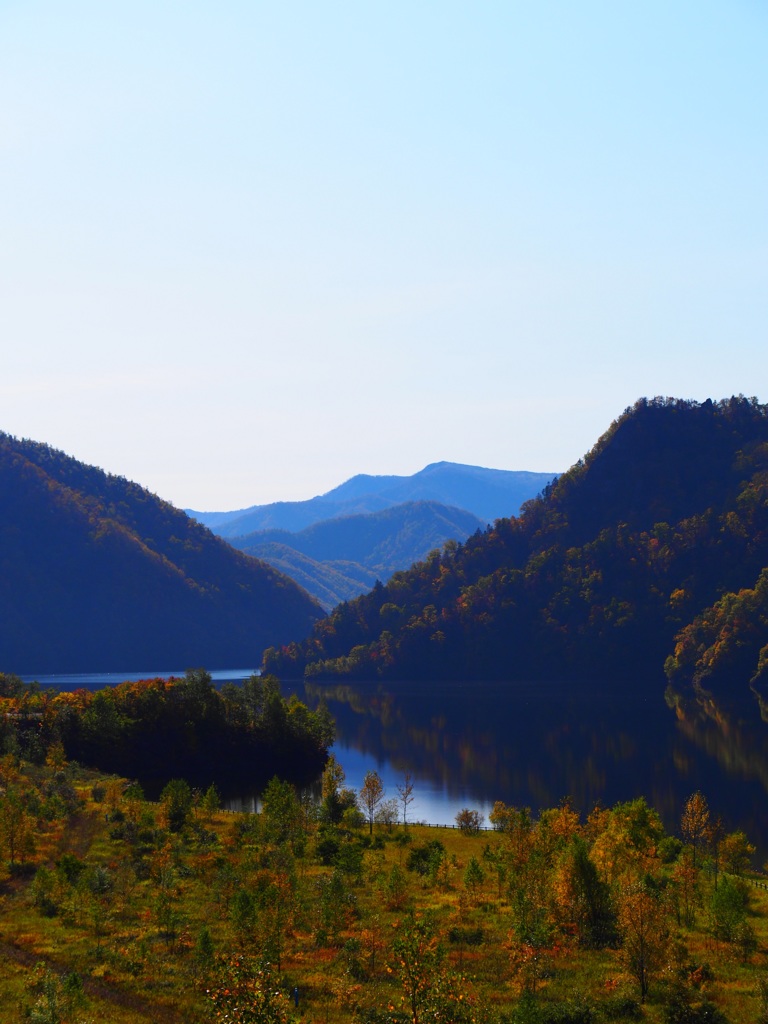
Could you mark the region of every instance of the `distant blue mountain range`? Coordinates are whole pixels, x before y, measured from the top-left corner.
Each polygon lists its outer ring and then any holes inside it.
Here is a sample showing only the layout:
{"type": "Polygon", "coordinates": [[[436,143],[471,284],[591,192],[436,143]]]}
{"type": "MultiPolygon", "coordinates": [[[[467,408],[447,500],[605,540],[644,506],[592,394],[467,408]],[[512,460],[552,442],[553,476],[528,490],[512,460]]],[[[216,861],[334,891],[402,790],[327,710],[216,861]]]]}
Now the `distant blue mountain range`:
{"type": "Polygon", "coordinates": [[[357,475],[323,495],[301,502],[279,502],[235,511],[204,513],[188,510],[188,514],[237,547],[292,577],[327,609],[369,590],[378,579],[385,583],[395,571],[407,568],[449,540],[462,541],[487,524],[518,512],[522,503],[538,494],[553,479],[554,474],[489,469],[439,461],[411,476],[387,476],[357,475]]]}
{"type": "Polygon", "coordinates": [[[557,474],[549,473],[497,470],[442,461],[431,464],[412,476],[379,476],[359,474],[324,494],[304,501],[279,502],[226,512],[200,512],[188,509],[187,513],[222,537],[239,537],[261,530],[278,529],[296,532],[321,521],[352,515],[375,513],[402,503],[424,501],[435,502],[470,512],[486,524],[517,513],[522,503],[538,494],[557,474]]]}

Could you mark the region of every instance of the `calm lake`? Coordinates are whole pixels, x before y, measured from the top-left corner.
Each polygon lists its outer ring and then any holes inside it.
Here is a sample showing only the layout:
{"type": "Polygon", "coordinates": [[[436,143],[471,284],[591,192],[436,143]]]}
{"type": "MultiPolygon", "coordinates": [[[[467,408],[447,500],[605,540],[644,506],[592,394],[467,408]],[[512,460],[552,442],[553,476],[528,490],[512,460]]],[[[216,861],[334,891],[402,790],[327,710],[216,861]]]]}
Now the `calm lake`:
{"type": "MultiPolygon", "coordinates": [[[[476,683],[402,684],[338,686],[283,685],[284,695],[294,692],[313,707],[322,696],[338,724],[334,753],[346,771],[346,785],[359,789],[366,771],[377,769],[391,798],[407,771],[413,774],[415,800],[409,808],[409,820],[451,825],[458,810],[467,806],[488,814],[496,800],[537,810],[569,797],[580,812],[587,813],[598,802],[608,805],[642,795],[660,812],[668,829],[676,828],[684,802],[697,789],[705,794],[714,813],[722,816],[726,829],[742,828],[758,847],[761,860],[768,855],[768,729],[754,700],[728,707],[692,702],[672,709],[665,702],[662,683],[656,696],[640,696],[619,684],[590,688],[565,684],[476,683]]],[[[38,677],[39,683],[64,689],[110,685],[124,680],[183,674],[146,672],[129,674],[38,677]]],[[[256,801],[244,779],[242,794],[228,794],[229,807],[251,809],[256,801]]],[[[216,684],[246,679],[251,670],[218,670],[211,673],[216,684]]]]}

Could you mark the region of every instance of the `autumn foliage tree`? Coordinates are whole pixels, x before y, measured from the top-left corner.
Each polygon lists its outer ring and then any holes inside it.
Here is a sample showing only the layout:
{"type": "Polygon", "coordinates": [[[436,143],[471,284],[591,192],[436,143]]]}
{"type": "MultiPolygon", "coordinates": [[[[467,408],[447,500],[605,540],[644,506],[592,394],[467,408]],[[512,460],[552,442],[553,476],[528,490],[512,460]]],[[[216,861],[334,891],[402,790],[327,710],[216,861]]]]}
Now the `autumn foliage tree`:
{"type": "Polygon", "coordinates": [[[693,857],[693,867],[697,865],[701,852],[709,842],[712,836],[712,825],[709,807],[706,799],[698,790],[687,799],[681,819],[680,827],[682,835],[691,848],[693,857]]]}
{"type": "Polygon", "coordinates": [[[293,1019],[288,998],[281,989],[278,979],[267,964],[245,954],[217,955],[212,980],[205,989],[216,1014],[216,1019],[225,1024],[289,1024],[293,1019]]]}
{"type": "Polygon", "coordinates": [[[373,826],[376,819],[378,809],[384,797],[384,787],[379,774],[375,771],[370,771],[365,774],[363,785],[360,791],[360,800],[369,825],[369,834],[373,834],[373,826]]]}
{"type": "Polygon", "coordinates": [[[424,1017],[444,959],[444,951],[437,938],[434,926],[429,918],[418,918],[410,913],[403,923],[392,947],[393,961],[391,968],[399,980],[403,993],[403,1004],[407,1011],[412,1024],[419,1024],[424,1017]]]}
{"type": "Polygon", "coordinates": [[[618,922],[622,940],[621,957],[628,971],[638,984],[641,1002],[645,1002],[651,982],[665,964],[669,935],[667,920],[667,909],[661,894],[645,881],[628,884],[620,890],[618,897],[618,922]]]}

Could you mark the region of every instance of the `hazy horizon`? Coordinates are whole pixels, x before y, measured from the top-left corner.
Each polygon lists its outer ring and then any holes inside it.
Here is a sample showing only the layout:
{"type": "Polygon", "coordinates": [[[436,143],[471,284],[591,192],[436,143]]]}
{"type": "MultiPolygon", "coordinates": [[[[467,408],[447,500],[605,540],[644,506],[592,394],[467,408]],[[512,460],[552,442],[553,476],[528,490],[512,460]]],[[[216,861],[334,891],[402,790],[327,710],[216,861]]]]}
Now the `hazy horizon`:
{"type": "Polygon", "coordinates": [[[531,472],[564,472],[639,398],[663,395],[699,400],[764,393],[768,371],[768,111],[768,10],[752,0],[626,6],[595,0],[577,6],[493,0],[470,8],[460,3],[316,4],[117,2],[31,0],[0,5],[0,187],[0,293],[5,359],[0,385],[0,430],[51,444],[76,458],[136,481],[183,509],[225,510],[318,496],[358,473],[411,475],[435,460],[531,472]]]}

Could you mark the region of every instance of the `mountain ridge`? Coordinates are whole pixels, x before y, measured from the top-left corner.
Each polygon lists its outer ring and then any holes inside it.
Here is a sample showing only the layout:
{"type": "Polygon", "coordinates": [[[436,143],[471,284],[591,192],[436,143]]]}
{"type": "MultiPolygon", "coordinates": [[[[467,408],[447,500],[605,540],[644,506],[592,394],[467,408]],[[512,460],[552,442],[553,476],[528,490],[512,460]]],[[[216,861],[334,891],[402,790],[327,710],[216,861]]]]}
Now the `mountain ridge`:
{"type": "Polygon", "coordinates": [[[262,637],[280,634],[287,640],[306,633],[321,613],[320,607],[292,581],[269,566],[239,552],[181,512],[137,484],[82,463],[45,444],[0,433],[0,657],[4,669],[20,673],[135,669],[136,665],[258,663],[262,637]]]}
{"type": "Polygon", "coordinates": [[[385,508],[410,501],[427,500],[468,511],[487,523],[517,511],[522,503],[537,494],[557,474],[492,469],[442,461],[432,463],[411,476],[357,474],[323,494],[303,501],[277,502],[226,512],[203,512],[187,509],[188,514],[224,537],[241,536],[261,530],[276,528],[296,532],[321,520],[381,511],[385,508]]]}
{"type": "MultiPolygon", "coordinates": [[[[587,455],[527,504],[518,518],[502,519],[460,545],[449,546],[321,620],[305,643],[265,652],[265,665],[285,675],[305,674],[316,679],[422,678],[585,679],[656,681],[663,687],[665,661],[684,627],[729,592],[752,586],[768,560],[768,407],[740,396],[713,403],[661,398],[639,400],[610,426],[587,455]]],[[[760,663],[768,667],[768,646],[760,663]]]]}

